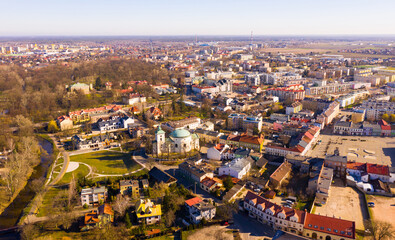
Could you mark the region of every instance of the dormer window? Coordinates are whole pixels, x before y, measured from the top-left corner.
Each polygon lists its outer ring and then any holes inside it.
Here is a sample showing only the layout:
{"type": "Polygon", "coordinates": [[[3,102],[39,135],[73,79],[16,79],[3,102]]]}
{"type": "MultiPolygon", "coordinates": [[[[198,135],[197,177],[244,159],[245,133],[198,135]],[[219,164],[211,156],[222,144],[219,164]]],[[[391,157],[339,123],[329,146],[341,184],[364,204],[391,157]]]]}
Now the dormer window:
{"type": "Polygon", "coordinates": [[[330,233],[331,229],[332,228],[327,228],[327,232],[328,230],[330,233]]]}
{"type": "Polygon", "coordinates": [[[316,226],[315,224],[314,228],[318,228],[317,224],[316,226]]]}

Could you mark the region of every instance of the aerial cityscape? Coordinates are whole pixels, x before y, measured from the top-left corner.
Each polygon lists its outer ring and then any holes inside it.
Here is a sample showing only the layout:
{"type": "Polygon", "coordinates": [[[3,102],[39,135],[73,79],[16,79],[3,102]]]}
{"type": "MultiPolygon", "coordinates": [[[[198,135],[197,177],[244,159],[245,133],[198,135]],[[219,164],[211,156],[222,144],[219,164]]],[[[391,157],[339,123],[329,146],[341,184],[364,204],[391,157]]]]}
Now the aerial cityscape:
{"type": "Polygon", "coordinates": [[[0,239],[140,239],[163,240],[297,240],[311,239],[334,240],[395,240],[395,34],[394,1],[327,1],[192,1],[70,1],[66,4],[61,2],[22,0],[4,3],[0,31],[0,239]]]}

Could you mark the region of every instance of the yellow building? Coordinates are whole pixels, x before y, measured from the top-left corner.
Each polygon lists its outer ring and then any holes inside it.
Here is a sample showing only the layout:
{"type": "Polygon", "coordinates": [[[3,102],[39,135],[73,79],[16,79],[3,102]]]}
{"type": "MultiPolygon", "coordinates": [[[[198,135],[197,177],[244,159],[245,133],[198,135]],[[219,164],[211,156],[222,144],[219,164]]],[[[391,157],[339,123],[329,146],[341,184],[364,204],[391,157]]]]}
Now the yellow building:
{"type": "Polygon", "coordinates": [[[142,199],[137,202],[136,207],[136,214],[138,221],[145,221],[147,225],[154,224],[160,221],[162,212],[161,211],[161,205],[159,204],[154,204],[151,200],[147,199],[142,199]]]}
{"type": "Polygon", "coordinates": [[[139,191],[139,184],[138,180],[121,180],[120,183],[120,193],[124,195],[126,195],[131,194],[133,198],[134,197],[138,197],[140,196],[139,191]]]}

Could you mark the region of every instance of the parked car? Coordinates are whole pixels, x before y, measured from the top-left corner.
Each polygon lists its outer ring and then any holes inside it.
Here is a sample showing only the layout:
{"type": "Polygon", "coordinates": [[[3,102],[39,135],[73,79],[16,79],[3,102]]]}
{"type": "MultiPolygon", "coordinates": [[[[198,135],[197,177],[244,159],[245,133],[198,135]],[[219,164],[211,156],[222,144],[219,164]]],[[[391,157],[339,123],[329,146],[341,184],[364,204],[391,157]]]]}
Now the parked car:
{"type": "Polygon", "coordinates": [[[368,202],[368,207],[375,207],[375,203],[373,202],[368,202]]]}

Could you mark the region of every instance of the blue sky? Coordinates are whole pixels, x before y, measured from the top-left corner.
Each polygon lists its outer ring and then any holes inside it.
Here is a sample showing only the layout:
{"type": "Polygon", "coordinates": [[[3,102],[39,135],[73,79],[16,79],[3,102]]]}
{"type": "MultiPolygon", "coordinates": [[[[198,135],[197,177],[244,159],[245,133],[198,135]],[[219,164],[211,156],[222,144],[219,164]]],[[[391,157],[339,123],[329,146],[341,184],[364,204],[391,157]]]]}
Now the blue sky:
{"type": "Polygon", "coordinates": [[[2,10],[0,16],[0,36],[43,35],[196,35],[249,35],[252,29],[255,35],[321,35],[336,34],[343,35],[356,34],[395,34],[395,0],[241,0],[237,1],[229,0],[139,0],[36,0],[0,0],[2,10]]]}

